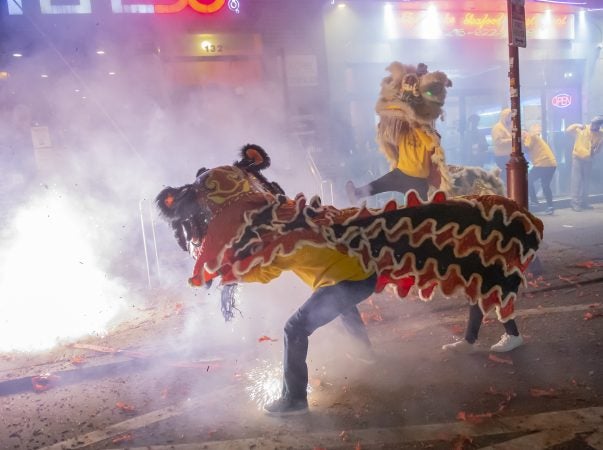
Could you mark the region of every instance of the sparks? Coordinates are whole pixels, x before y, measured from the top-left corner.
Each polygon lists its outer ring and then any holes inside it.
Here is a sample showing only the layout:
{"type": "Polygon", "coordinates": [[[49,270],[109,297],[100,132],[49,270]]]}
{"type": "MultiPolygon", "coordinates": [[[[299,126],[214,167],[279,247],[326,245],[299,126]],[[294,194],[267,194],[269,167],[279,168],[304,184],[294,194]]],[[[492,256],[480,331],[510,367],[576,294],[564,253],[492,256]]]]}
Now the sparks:
{"type": "Polygon", "coordinates": [[[16,212],[11,228],[12,230],[0,254],[0,351],[34,351],[51,349],[58,343],[91,334],[105,334],[107,325],[120,311],[125,289],[110,279],[103,270],[99,255],[91,244],[99,238],[93,234],[97,228],[90,218],[77,209],[81,203],[58,192],[51,191],[16,212]]]}
{"type": "Polygon", "coordinates": [[[251,400],[255,402],[260,410],[265,405],[279,398],[282,390],[282,376],[283,368],[282,363],[276,364],[266,361],[262,361],[260,366],[252,369],[245,375],[251,384],[245,388],[251,400]]]}
{"type": "MultiPolygon", "coordinates": [[[[276,400],[281,396],[282,390],[282,379],[283,367],[282,363],[275,363],[263,360],[258,367],[256,367],[246,373],[246,377],[250,384],[246,389],[250,399],[256,403],[260,410],[266,405],[276,400]]],[[[310,385],[308,386],[308,395],[311,391],[310,385]]]]}

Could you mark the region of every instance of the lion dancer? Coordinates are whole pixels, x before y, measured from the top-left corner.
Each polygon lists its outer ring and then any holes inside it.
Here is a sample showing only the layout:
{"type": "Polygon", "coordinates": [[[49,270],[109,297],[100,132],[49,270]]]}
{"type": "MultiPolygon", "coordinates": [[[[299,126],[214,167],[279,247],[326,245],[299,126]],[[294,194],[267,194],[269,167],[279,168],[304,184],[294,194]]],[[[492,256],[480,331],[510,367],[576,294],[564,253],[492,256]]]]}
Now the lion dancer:
{"type": "Polygon", "coordinates": [[[443,108],[448,88],[453,85],[444,72],[428,72],[427,65],[420,63],[417,67],[394,62],[386,69],[392,74],[382,80],[380,95],[375,109],[380,119],[377,132],[377,140],[379,148],[389,161],[392,171],[364,186],[356,187],[352,181],[347,181],[346,190],[349,199],[354,205],[361,198],[391,191],[405,193],[411,190],[416,191],[422,199],[427,200],[430,190],[450,191],[451,184],[439,135],[434,126],[434,121],[443,115],[443,108]]]}
{"type": "Polygon", "coordinates": [[[285,324],[283,388],[281,398],[263,408],[267,414],[281,416],[308,412],[307,392],[308,370],[306,362],[309,336],[317,329],[340,317],[349,324],[358,323],[357,305],[375,292],[379,292],[392,283],[398,296],[404,297],[414,288],[423,300],[430,300],[437,288],[448,296],[461,291],[484,314],[494,310],[502,322],[512,319],[515,299],[520,285],[525,282],[523,273],[534,255],[542,238],[542,222],[511,200],[497,196],[477,196],[460,199],[449,199],[441,192],[434,195],[431,202],[422,202],[415,193],[408,194],[404,208],[392,201],[380,209],[354,208],[339,209],[322,203],[315,197],[309,201],[300,193],[293,199],[287,197],[276,183],[269,182],[260,172],[271,163],[265,151],[257,145],[248,145],[242,148],[241,160],[232,165],[200,170],[194,183],[177,188],[167,187],[155,199],[163,215],[169,221],[180,245],[196,259],[190,283],[196,286],[206,286],[218,278],[223,286],[222,308],[228,318],[232,310],[231,287],[243,282],[269,282],[286,270],[292,271],[314,289],[310,297],[285,324]]]}

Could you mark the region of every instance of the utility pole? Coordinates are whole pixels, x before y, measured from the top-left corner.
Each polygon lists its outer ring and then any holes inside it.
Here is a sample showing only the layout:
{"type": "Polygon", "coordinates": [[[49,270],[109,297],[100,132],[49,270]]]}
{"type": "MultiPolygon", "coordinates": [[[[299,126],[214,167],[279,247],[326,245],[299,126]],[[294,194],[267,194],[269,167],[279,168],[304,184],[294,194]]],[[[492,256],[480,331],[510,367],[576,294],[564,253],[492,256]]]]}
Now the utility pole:
{"type": "Polygon", "coordinates": [[[507,174],[507,196],[524,208],[528,209],[527,169],[528,165],[522,151],[521,122],[520,85],[518,47],[526,47],[525,6],[525,0],[507,0],[509,52],[509,73],[512,128],[512,152],[506,166],[507,174]]]}

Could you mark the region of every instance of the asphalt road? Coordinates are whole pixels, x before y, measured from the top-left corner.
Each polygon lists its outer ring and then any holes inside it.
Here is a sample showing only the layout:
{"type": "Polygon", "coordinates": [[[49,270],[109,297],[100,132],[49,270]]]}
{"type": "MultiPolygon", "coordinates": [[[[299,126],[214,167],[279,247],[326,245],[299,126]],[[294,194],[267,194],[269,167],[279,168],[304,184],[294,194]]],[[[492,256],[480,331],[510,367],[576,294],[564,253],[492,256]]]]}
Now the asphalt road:
{"type": "Polygon", "coordinates": [[[533,276],[518,302],[518,324],[527,344],[507,354],[491,354],[488,350],[503,332],[499,322],[487,320],[480,335],[478,352],[471,355],[451,355],[441,350],[441,345],[461,336],[466,319],[467,305],[461,298],[436,298],[427,304],[415,298],[401,301],[384,292],[361,305],[379,359],[368,366],[353,357],[354,345],[334,322],[311,337],[308,362],[311,374],[310,415],[285,419],[268,418],[259,411],[262,401],[278,392],[283,322],[308,291],[288,278],[276,284],[242,291],[254,301],[241,300],[243,316],[227,326],[218,319],[215,305],[186,291],[152,293],[152,305],[105,337],[82,340],[78,347],[63,347],[38,355],[0,355],[0,449],[112,449],[121,448],[182,449],[461,449],[486,448],[515,449],[603,449],[603,364],[600,357],[603,343],[603,232],[603,205],[596,205],[596,210],[578,213],[565,208],[545,217],[545,241],[539,255],[543,273],[533,276]],[[37,381],[40,392],[35,392],[32,376],[48,374],[37,381]]]}

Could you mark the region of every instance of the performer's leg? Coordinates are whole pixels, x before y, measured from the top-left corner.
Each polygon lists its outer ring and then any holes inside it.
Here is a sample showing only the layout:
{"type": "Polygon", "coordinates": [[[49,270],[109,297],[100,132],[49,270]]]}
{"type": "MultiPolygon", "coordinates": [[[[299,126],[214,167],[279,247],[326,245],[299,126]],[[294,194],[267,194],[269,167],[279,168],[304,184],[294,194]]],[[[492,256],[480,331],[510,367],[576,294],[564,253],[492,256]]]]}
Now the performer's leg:
{"type": "Polygon", "coordinates": [[[539,177],[539,172],[538,174],[537,168],[532,168],[528,173],[528,186],[529,202],[534,205],[538,204],[538,200],[537,195],[535,184],[539,177]]]}
{"type": "Polygon", "coordinates": [[[547,211],[552,212],[553,206],[553,196],[551,186],[552,180],[557,167],[546,167],[548,168],[543,168],[543,172],[541,177],[541,181],[543,193],[545,197],[547,205],[547,211]]]}
{"type": "Polygon", "coordinates": [[[469,310],[469,317],[465,332],[465,338],[453,343],[444,345],[441,349],[448,351],[452,351],[460,353],[472,353],[475,351],[473,343],[477,340],[483,317],[483,314],[478,304],[470,305],[469,310]]]}
{"type": "Polygon", "coordinates": [[[572,158],[571,177],[571,204],[572,208],[576,211],[580,211],[582,208],[582,187],[583,183],[582,176],[581,164],[579,159],[575,157],[572,158]]]}
{"type": "Polygon", "coordinates": [[[416,190],[422,199],[427,200],[428,187],[428,183],[426,179],[408,176],[396,168],[379,178],[364,186],[356,187],[350,180],[345,187],[349,198],[354,204],[357,199],[379,194],[385,192],[398,192],[405,193],[412,189],[416,190]]]}
{"type": "Polygon", "coordinates": [[[465,336],[465,340],[471,344],[472,344],[477,340],[481,326],[483,318],[483,314],[478,304],[470,305],[469,312],[469,318],[466,329],[465,336]]]}
{"type": "Polygon", "coordinates": [[[589,195],[590,185],[592,173],[592,160],[586,160],[582,162],[582,171],[583,169],[582,178],[583,182],[582,201],[582,207],[585,209],[594,209],[590,204],[589,195]]]}
{"type": "Polygon", "coordinates": [[[512,319],[503,323],[505,331],[498,343],[491,346],[490,351],[497,352],[507,352],[512,350],[520,346],[524,343],[523,338],[520,334],[517,327],[516,321],[512,319]]]}
{"type": "Polygon", "coordinates": [[[507,177],[507,173],[506,166],[509,159],[509,156],[495,156],[495,161],[496,165],[500,168],[501,172],[500,176],[503,181],[503,182],[506,186],[507,181],[506,179],[507,177]]]}
{"type": "Polygon", "coordinates": [[[516,320],[511,319],[506,322],[503,323],[504,328],[506,333],[513,336],[519,336],[519,333],[517,325],[515,321],[516,320]]]}
{"type": "Polygon", "coordinates": [[[340,316],[345,329],[353,337],[354,337],[363,348],[368,350],[372,346],[364,323],[357,306],[353,306],[342,312],[340,316]]]}
{"type": "Polygon", "coordinates": [[[307,394],[308,372],[306,361],[308,349],[308,337],[317,329],[333,320],[344,311],[366,299],[373,293],[377,277],[373,275],[366,280],[358,281],[344,281],[332,286],[317,289],[311,296],[290,318],[285,325],[284,352],[284,375],[282,397],[272,404],[268,405],[264,408],[268,414],[285,415],[290,411],[303,410],[307,409],[307,394]]]}

